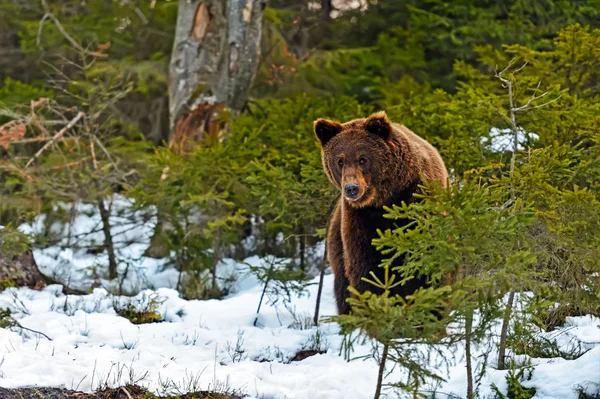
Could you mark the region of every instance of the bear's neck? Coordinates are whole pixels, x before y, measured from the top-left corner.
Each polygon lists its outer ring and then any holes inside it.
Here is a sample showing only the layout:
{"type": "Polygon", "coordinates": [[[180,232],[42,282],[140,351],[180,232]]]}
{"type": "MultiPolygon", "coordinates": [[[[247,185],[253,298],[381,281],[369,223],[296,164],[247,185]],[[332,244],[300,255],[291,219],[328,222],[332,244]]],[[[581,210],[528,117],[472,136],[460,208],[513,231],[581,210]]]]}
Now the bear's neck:
{"type": "Polygon", "coordinates": [[[419,184],[415,182],[411,187],[408,187],[403,190],[397,192],[383,204],[380,206],[370,206],[358,208],[352,207],[342,196],[344,215],[346,217],[350,217],[363,227],[368,230],[375,236],[378,229],[384,230],[388,228],[400,227],[407,222],[403,220],[396,220],[384,218],[385,211],[383,206],[390,207],[393,205],[401,205],[402,202],[409,204],[415,200],[413,195],[417,190],[419,184]]]}

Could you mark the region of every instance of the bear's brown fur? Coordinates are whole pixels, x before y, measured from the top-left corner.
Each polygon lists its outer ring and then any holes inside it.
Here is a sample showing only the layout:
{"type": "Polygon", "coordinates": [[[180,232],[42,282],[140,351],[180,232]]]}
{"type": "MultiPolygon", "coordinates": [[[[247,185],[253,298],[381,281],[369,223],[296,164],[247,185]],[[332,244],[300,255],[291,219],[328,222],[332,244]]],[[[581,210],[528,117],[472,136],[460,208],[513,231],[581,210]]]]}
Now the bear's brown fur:
{"type": "MultiPolygon", "coordinates": [[[[422,182],[421,176],[428,180],[440,180],[443,186],[447,186],[448,174],[444,163],[436,148],[402,125],[391,122],[382,110],[368,117],[341,123],[320,118],[314,122],[315,132],[320,142],[323,167],[328,179],[341,190],[341,196],[331,216],[327,240],[327,256],[335,277],[334,290],[339,314],[350,313],[350,307],[346,300],[350,294],[347,288],[349,284],[360,292],[368,291],[379,292],[372,284],[362,281],[362,277],[370,277],[371,271],[383,280],[383,269],[379,267],[382,259],[381,255],[372,244],[372,240],[378,237],[377,230],[395,229],[409,221],[384,219],[384,207],[403,202],[410,203],[422,182]]],[[[424,278],[415,278],[394,290],[393,294],[408,295],[427,283],[424,278]]],[[[398,258],[395,265],[403,260],[398,258]]]]}

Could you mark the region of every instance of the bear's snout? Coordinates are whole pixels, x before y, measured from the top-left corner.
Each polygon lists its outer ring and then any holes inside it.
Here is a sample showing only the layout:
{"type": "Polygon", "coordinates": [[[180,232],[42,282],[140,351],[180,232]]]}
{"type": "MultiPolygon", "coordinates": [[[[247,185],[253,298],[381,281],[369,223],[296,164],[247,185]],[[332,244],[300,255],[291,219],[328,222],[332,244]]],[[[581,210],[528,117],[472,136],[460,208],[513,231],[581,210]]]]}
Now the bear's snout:
{"type": "Polygon", "coordinates": [[[359,188],[358,184],[354,183],[350,183],[352,184],[346,184],[344,188],[344,192],[348,200],[355,200],[358,196],[359,192],[359,188]]]}

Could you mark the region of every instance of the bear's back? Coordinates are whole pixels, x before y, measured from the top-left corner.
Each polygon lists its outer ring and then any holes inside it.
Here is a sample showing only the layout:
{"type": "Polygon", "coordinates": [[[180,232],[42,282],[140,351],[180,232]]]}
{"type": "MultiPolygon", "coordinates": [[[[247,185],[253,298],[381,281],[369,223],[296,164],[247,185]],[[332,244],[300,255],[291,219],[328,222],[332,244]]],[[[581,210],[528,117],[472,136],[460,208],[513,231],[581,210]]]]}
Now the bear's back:
{"type": "Polygon", "coordinates": [[[414,163],[411,167],[423,174],[430,181],[440,180],[445,188],[448,181],[448,173],[444,161],[436,148],[430,143],[402,124],[392,123],[393,130],[393,134],[400,138],[401,143],[406,140],[414,163]]]}

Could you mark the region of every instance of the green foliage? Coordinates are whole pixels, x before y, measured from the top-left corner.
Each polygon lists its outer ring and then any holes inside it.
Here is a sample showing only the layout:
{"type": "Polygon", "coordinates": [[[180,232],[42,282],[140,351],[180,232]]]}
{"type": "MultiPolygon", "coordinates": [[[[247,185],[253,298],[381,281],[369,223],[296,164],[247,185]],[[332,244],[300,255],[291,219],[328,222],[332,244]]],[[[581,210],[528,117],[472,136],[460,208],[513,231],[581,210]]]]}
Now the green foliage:
{"type": "Polygon", "coordinates": [[[111,109],[123,133],[135,133],[136,140],[141,132],[156,143],[166,138],[167,118],[167,64],[173,40],[177,10],[176,2],[166,0],[150,1],[137,0],[124,2],[97,0],[88,1],[38,2],[32,4],[15,0],[9,0],[0,5],[0,25],[2,29],[0,44],[8,53],[0,59],[0,82],[0,103],[9,106],[26,103],[41,97],[58,97],[62,105],[82,106],[86,97],[71,96],[78,88],[84,91],[93,90],[109,77],[117,80],[130,82],[132,88],[111,109]],[[88,63],[85,71],[80,68],[88,63]],[[48,2],[48,10],[43,7],[48,2]]]}
{"type": "MultiPolygon", "coordinates": [[[[312,123],[318,116],[345,122],[383,108],[392,120],[405,125],[437,146],[451,173],[450,189],[424,185],[416,203],[394,205],[387,210],[389,219],[410,219],[408,227],[383,231],[373,243],[384,255],[385,280],[368,279],[386,292],[380,296],[354,292],[352,315],[330,318],[341,325],[348,357],[353,344],[367,337],[389,348],[388,360],[410,371],[396,386],[418,395],[425,382],[442,378],[431,371],[430,354],[442,356],[449,345],[489,341],[492,320],[509,315],[509,352],[529,356],[572,356],[552,342],[536,340],[534,324],[550,329],[563,323],[567,315],[600,314],[600,109],[600,36],[599,1],[567,2],[511,0],[506,2],[370,1],[362,10],[336,10],[336,18],[326,19],[319,11],[284,0],[273,1],[265,10],[261,63],[245,112],[229,121],[224,140],[199,146],[184,156],[157,145],[168,138],[167,63],[173,40],[177,1],[66,1],[50,4],[48,9],[11,0],[0,3],[0,81],[0,118],[2,220],[19,219],[22,211],[48,214],[47,225],[70,218],[68,205],[80,200],[98,204],[117,191],[135,200],[136,209],[156,213],[159,222],[148,254],[168,258],[182,272],[178,288],[185,298],[217,298],[227,293],[226,281],[216,271],[221,258],[269,254],[293,259],[283,267],[273,264],[248,269],[259,279],[272,303],[284,302],[307,287],[307,248],[322,239],[330,209],[338,193],[324,175],[312,123]],[[425,276],[432,285],[404,298],[389,296],[389,288],[418,276],[425,276]],[[44,144],[82,111],[86,115],[24,167],[44,144]],[[502,76],[511,82],[512,99],[495,72],[510,64],[502,76]],[[521,149],[513,154],[514,125],[528,133],[517,140],[521,149]],[[499,131],[510,144],[505,149],[494,145],[499,131]],[[256,246],[245,250],[240,242],[252,237],[256,246]],[[509,305],[502,299],[516,291],[515,303],[509,305]],[[396,259],[404,259],[401,267],[392,266],[396,259]],[[424,351],[411,350],[420,344],[424,351]]],[[[17,253],[25,248],[11,225],[0,231],[0,251],[17,253]]],[[[522,387],[523,369],[511,369],[507,378],[510,397],[526,399],[533,393],[522,387]]],[[[121,310],[136,322],[160,320],[154,310],[141,314],[131,306],[121,310]]],[[[54,236],[35,237],[34,246],[51,244],[54,236]]]]}
{"type": "MultiPolygon", "coordinates": [[[[301,268],[305,267],[304,254],[306,246],[316,242],[319,230],[324,225],[335,194],[323,173],[319,151],[312,124],[319,114],[342,120],[351,119],[361,115],[361,108],[355,100],[344,98],[329,100],[310,95],[300,95],[290,99],[259,102],[253,109],[255,114],[244,114],[232,121],[230,135],[227,140],[199,146],[190,154],[179,155],[166,148],[158,148],[147,164],[148,170],[138,185],[129,191],[139,207],[155,206],[161,222],[154,240],[174,253],[173,259],[178,269],[195,276],[187,282],[195,286],[186,295],[190,297],[206,297],[209,288],[215,294],[216,265],[221,258],[230,254],[231,245],[237,246],[245,236],[244,230],[252,221],[260,231],[256,251],[260,254],[269,253],[292,257],[299,255],[301,268]],[[275,244],[278,233],[290,238],[282,245],[275,244]],[[261,113],[260,109],[268,109],[268,114],[261,113]]],[[[181,288],[185,292],[186,280],[181,288]]]]}
{"type": "Polygon", "coordinates": [[[0,252],[5,259],[10,259],[17,255],[20,255],[29,249],[30,241],[27,236],[12,226],[12,225],[0,226],[0,252]]]}
{"type": "Polygon", "coordinates": [[[47,98],[52,97],[53,93],[46,86],[45,88],[42,82],[34,82],[30,84],[26,84],[20,81],[11,79],[9,76],[4,81],[2,86],[0,86],[0,105],[10,108],[22,104],[28,104],[32,101],[42,98],[47,98]]]}
{"type": "MultiPolygon", "coordinates": [[[[576,24],[558,32],[550,46],[535,49],[521,45],[507,46],[502,53],[492,45],[475,47],[481,63],[476,67],[461,60],[455,63],[454,69],[463,80],[453,94],[404,78],[401,84],[391,85],[384,98],[392,120],[399,120],[437,145],[452,172],[452,183],[448,189],[425,185],[412,204],[397,204],[388,209],[387,218],[411,221],[403,228],[384,231],[372,242],[385,257],[381,265],[389,274],[387,282],[369,280],[373,285],[382,288],[404,283],[415,277],[427,277],[439,302],[424,302],[419,314],[441,314],[440,318],[399,319],[417,305],[421,291],[402,300],[366,293],[352,297],[353,315],[333,318],[343,326],[342,332],[349,340],[355,328],[394,350],[397,344],[393,336],[405,340],[416,335],[411,329],[396,326],[419,325],[425,332],[445,329],[451,319],[463,328],[462,336],[448,329],[448,342],[459,340],[472,343],[492,340],[488,332],[493,319],[508,315],[507,323],[513,318],[512,307],[517,306],[528,316],[513,327],[508,344],[512,351],[533,357],[547,355],[574,357],[551,343],[532,342],[534,323],[550,329],[563,323],[566,315],[598,314],[600,308],[598,280],[599,266],[599,161],[597,107],[597,80],[592,75],[599,55],[582,41],[596,42],[597,31],[576,24]],[[507,129],[508,149],[490,145],[492,128],[507,129]],[[493,72],[495,65],[507,65],[512,57],[512,63],[503,76],[511,82],[510,97],[493,72]],[[517,139],[519,144],[527,149],[513,154],[514,124],[517,128],[537,135],[517,139]],[[528,291],[534,295],[515,295],[516,304],[503,302],[505,294],[528,291]],[[393,262],[400,259],[403,265],[393,268],[393,262]],[[514,170],[508,168],[510,157],[514,160],[514,170]],[[391,313],[398,318],[387,321],[391,313]],[[567,70],[578,75],[574,80],[567,70]]],[[[398,386],[409,392],[416,392],[427,378],[438,378],[427,373],[427,363],[411,362],[397,356],[395,361],[415,375],[425,376],[401,382],[398,386]]],[[[533,393],[517,384],[521,374],[511,374],[510,397],[531,397],[533,393]]]]}
{"type": "Polygon", "coordinates": [[[505,378],[508,384],[507,395],[502,394],[500,390],[493,383],[492,388],[495,394],[495,399],[530,399],[534,397],[536,392],[536,388],[526,388],[520,383],[524,378],[528,380],[531,379],[532,373],[532,368],[511,368],[508,372],[505,378]],[[526,372],[529,374],[525,377],[526,372]]]}
{"type": "MultiPolygon", "coordinates": [[[[513,0],[500,3],[475,1],[457,2],[400,0],[391,2],[367,1],[365,7],[338,12],[339,16],[327,24],[315,21],[312,15],[302,15],[291,23],[283,23],[292,8],[274,5],[279,20],[278,29],[296,39],[303,28],[312,33],[308,38],[310,48],[325,49],[314,54],[306,65],[301,68],[290,84],[302,90],[313,89],[329,93],[353,95],[365,101],[379,101],[389,82],[394,83],[404,76],[410,75],[420,83],[427,83],[450,92],[456,91],[458,76],[452,66],[457,60],[475,68],[481,67],[478,47],[486,46],[497,51],[504,45],[517,45],[526,47],[535,52],[552,50],[559,30],[576,23],[598,29],[598,2],[557,2],[546,0],[525,1],[513,0]]],[[[301,40],[287,40],[293,51],[302,52],[307,44],[301,40]]],[[[580,42],[584,47],[586,42],[580,35],[580,42]]],[[[588,46],[597,48],[591,41],[588,46]]],[[[593,73],[590,67],[586,73],[593,73]]]]}
{"type": "Polygon", "coordinates": [[[163,317],[157,310],[164,300],[154,294],[143,298],[138,303],[132,300],[121,302],[117,300],[113,301],[113,308],[118,315],[129,320],[134,324],[141,324],[154,323],[163,321],[163,317]]]}
{"type": "Polygon", "coordinates": [[[518,355],[526,355],[531,358],[561,358],[569,360],[577,359],[588,351],[582,347],[581,342],[576,340],[566,348],[561,348],[557,341],[557,336],[549,338],[540,335],[539,332],[534,332],[525,324],[519,323],[515,323],[513,330],[509,335],[508,340],[509,346],[514,353],[518,355]]]}
{"type": "MultiPolygon", "coordinates": [[[[434,284],[440,283],[448,273],[458,273],[459,277],[478,276],[496,270],[502,270],[507,273],[520,273],[529,274],[525,265],[533,263],[527,250],[518,249],[517,242],[532,219],[532,209],[520,200],[508,205],[509,194],[505,186],[493,186],[481,185],[478,179],[470,178],[452,186],[452,190],[426,190],[416,196],[423,201],[409,206],[408,204],[394,205],[385,216],[392,219],[408,219],[413,222],[400,230],[382,232],[380,238],[374,240],[374,244],[385,255],[392,255],[383,262],[382,266],[391,265],[396,258],[405,256],[405,265],[391,270],[398,272],[403,283],[415,276],[428,276],[434,284]]],[[[499,278],[506,276],[499,275],[494,277],[494,284],[503,283],[499,278]]]]}
{"type": "Polygon", "coordinates": [[[506,185],[482,183],[481,176],[468,176],[446,189],[435,183],[424,185],[418,201],[409,205],[404,203],[387,209],[386,217],[412,221],[406,227],[384,231],[372,242],[385,257],[380,266],[386,270],[386,281],[366,280],[385,291],[383,295],[375,295],[369,292],[361,294],[350,288],[354,295],[349,301],[352,307],[352,315],[332,318],[342,325],[342,332],[349,337],[355,329],[389,347],[392,360],[408,371],[408,379],[397,383],[398,387],[408,392],[416,392],[429,380],[442,378],[431,371],[427,356],[417,351],[405,350],[407,344],[426,343],[428,350],[435,351],[434,343],[449,345],[462,341],[477,343],[489,341],[491,325],[502,313],[502,299],[516,281],[527,287],[533,286],[535,277],[535,258],[527,248],[519,244],[533,219],[532,207],[521,200],[511,201],[506,185]],[[421,289],[405,298],[388,296],[389,289],[420,276],[426,277],[432,286],[421,289]],[[395,259],[404,259],[400,266],[393,266],[395,259]],[[461,328],[447,329],[451,322],[461,328]],[[478,316],[473,323],[474,312],[478,316]]]}
{"type": "Polygon", "coordinates": [[[280,303],[289,310],[288,305],[291,301],[293,295],[299,297],[306,293],[306,288],[312,284],[309,277],[305,274],[303,270],[294,269],[285,261],[270,257],[264,260],[264,265],[257,266],[247,265],[248,269],[248,273],[254,276],[259,281],[263,288],[254,323],[256,327],[258,318],[264,297],[266,296],[270,306],[274,306],[280,303]]]}
{"type": "Polygon", "coordinates": [[[0,308],[0,328],[9,328],[15,326],[15,321],[12,317],[12,313],[10,309],[8,308],[0,308]]]}

